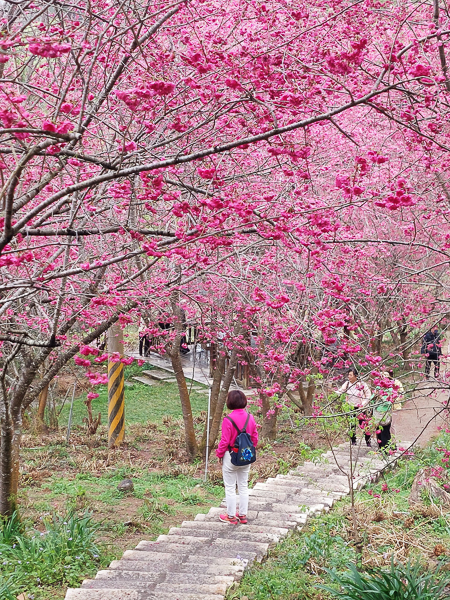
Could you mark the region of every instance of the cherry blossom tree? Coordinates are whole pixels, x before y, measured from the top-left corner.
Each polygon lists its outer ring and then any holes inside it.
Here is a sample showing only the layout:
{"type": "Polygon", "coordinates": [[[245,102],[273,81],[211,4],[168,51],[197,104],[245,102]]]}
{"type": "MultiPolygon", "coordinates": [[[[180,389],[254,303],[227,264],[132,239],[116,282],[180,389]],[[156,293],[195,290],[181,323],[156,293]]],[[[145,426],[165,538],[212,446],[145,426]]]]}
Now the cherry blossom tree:
{"type": "MultiPolygon", "coordinates": [[[[114,323],[131,321],[150,304],[173,298],[195,279],[219,270],[238,252],[263,239],[271,251],[261,250],[252,268],[268,272],[281,256],[299,257],[295,278],[278,271],[280,282],[258,287],[268,302],[275,302],[287,278],[300,285],[307,279],[324,286],[326,273],[347,264],[343,256],[375,247],[386,253],[404,247],[411,281],[429,278],[422,296],[428,303],[430,283],[448,262],[447,240],[448,87],[445,44],[449,34],[448,16],[436,0],[433,7],[408,2],[397,7],[368,0],[317,2],[191,0],[170,3],[123,0],[100,0],[94,3],[4,2],[0,9],[0,148],[1,208],[0,264],[1,420],[0,514],[11,513],[17,489],[22,412],[72,357],[83,366],[106,359],[92,350],[91,343],[114,323]],[[421,252],[428,260],[412,265],[421,252]]],[[[328,336],[341,313],[344,327],[358,323],[353,305],[342,292],[349,285],[330,275],[326,285],[334,304],[318,303],[303,316],[328,336]]],[[[436,284],[443,293],[432,296],[441,304],[447,300],[445,277],[440,275],[436,284]]],[[[256,306],[255,290],[245,290],[241,307],[256,306]]],[[[261,383],[274,371],[260,366],[261,383]]],[[[370,295],[380,294],[372,278],[370,295]]],[[[275,314],[282,309],[265,305],[275,314]]]]}

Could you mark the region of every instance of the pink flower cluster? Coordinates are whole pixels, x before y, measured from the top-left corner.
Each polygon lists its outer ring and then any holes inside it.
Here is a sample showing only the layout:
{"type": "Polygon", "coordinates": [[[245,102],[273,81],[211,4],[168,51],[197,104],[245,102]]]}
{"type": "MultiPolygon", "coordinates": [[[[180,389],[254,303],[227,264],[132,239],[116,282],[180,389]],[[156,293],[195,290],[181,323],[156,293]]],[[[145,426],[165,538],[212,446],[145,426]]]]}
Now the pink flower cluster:
{"type": "Polygon", "coordinates": [[[145,110],[151,106],[148,102],[155,96],[166,96],[172,94],[175,88],[175,84],[162,81],[156,81],[144,86],[144,85],[124,90],[118,90],[114,93],[119,99],[125,103],[130,110],[135,111],[141,108],[145,110]]]}
{"type": "Polygon", "coordinates": [[[61,56],[66,53],[70,52],[71,48],[71,45],[66,43],[61,44],[55,42],[50,39],[39,40],[31,41],[29,45],[29,49],[32,54],[49,58],[56,58],[61,56]]]}

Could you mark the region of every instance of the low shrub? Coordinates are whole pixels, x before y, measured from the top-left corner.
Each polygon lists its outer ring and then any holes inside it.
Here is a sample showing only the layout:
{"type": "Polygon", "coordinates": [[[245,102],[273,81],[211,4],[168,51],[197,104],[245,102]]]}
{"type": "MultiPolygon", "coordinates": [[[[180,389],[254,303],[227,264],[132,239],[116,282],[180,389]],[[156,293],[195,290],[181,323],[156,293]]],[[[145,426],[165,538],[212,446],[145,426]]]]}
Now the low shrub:
{"type": "Polygon", "coordinates": [[[100,552],[95,543],[95,536],[98,526],[93,523],[90,515],[78,516],[72,512],[65,517],[54,517],[44,522],[46,530],[42,532],[35,530],[24,532],[21,528],[16,514],[3,524],[0,534],[0,561],[2,565],[2,573],[10,578],[8,582],[3,584],[5,588],[4,596],[0,594],[0,598],[8,598],[7,591],[12,586],[20,590],[30,590],[44,586],[56,584],[76,586],[82,578],[98,568],[100,552]]]}
{"type": "Polygon", "coordinates": [[[326,570],[332,581],[339,586],[339,590],[326,586],[317,586],[331,593],[332,597],[344,600],[389,600],[443,600],[449,598],[450,576],[441,577],[435,572],[426,571],[421,564],[395,565],[392,560],[389,572],[385,570],[378,570],[367,573],[360,573],[353,564],[348,571],[344,573],[326,570]]]}

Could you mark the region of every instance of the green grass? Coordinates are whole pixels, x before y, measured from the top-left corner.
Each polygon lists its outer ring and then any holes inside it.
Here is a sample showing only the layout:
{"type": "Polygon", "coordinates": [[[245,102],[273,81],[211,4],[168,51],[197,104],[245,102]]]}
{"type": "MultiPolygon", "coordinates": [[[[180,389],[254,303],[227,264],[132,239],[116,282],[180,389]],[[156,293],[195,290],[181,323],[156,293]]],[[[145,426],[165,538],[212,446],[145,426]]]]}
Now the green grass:
{"type": "MultiPolygon", "coordinates": [[[[169,415],[175,419],[182,418],[182,413],[177,383],[161,383],[151,386],[140,383],[132,379],[133,376],[138,375],[144,370],[149,370],[148,364],[141,367],[133,366],[125,368],[125,424],[143,423],[150,422],[161,423],[163,418],[169,415]]],[[[102,425],[108,422],[108,393],[106,384],[101,386],[95,386],[95,390],[100,396],[92,401],[92,408],[95,418],[100,412],[102,425]]],[[[83,419],[87,417],[87,413],[85,404],[86,393],[74,400],[72,426],[83,426],[83,419]]],[[[207,409],[207,394],[196,392],[192,390],[190,396],[194,416],[207,409]]],[[[71,402],[66,402],[59,418],[59,426],[67,427],[71,402]]],[[[194,383],[194,387],[200,387],[201,384],[194,383]]],[[[188,382],[188,390],[190,386],[188,382]]]]}
{"type": "Polygon", "coordinates": [[[64,477],[54,475],[46,481],[47,499],[65,499],[69,504],[81,500],[86,503],[96,500],[109,505],[115,505],[126,496],[141,499],[152,497],[158,499],[172,500],[178,504],[197,505],[204,504],[205,496],[199,493],[199,486],[206,491],[208,495],[213,495],[218,499],[223,497],[223,487],[209,484],[204,486],[203,481],[189,476],[181,475],[176,477],[157,473],[151,473],[144,469],[138,468],[119,468],[99,476],[83,473],[77,475],[71,481],[64,477]],[[134,492],[122,492],[117,489],[117,485],[125,478],[133,479],[134,487],[134,492]]]}

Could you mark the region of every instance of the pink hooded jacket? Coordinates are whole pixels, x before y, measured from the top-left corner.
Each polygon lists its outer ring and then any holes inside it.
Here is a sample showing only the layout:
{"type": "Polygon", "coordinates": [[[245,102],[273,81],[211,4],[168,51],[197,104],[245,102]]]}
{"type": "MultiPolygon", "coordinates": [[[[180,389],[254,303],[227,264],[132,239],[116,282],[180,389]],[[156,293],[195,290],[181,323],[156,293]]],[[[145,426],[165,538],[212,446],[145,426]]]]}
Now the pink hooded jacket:
{"type": "MultiPolygon", "coordinates": [[[[230,445],[232,447],[237,436],[237,431],[229,419],[224,418],[222,424],[222,431],[221,438],[216,452],[217,458],[222,458],[227,450],[228,450],[230,445]]],[[[249,413],[244,409],[236,409],[229,414],[229,415],[240,429],[244,427],[247,416],[249,413]]],[[[256,424],[253,415],[250,414],[250,417],[248,422],[246,431],[250,436],[255,447],[257,446],[258,440],[258,434],[256,424]]]]}

